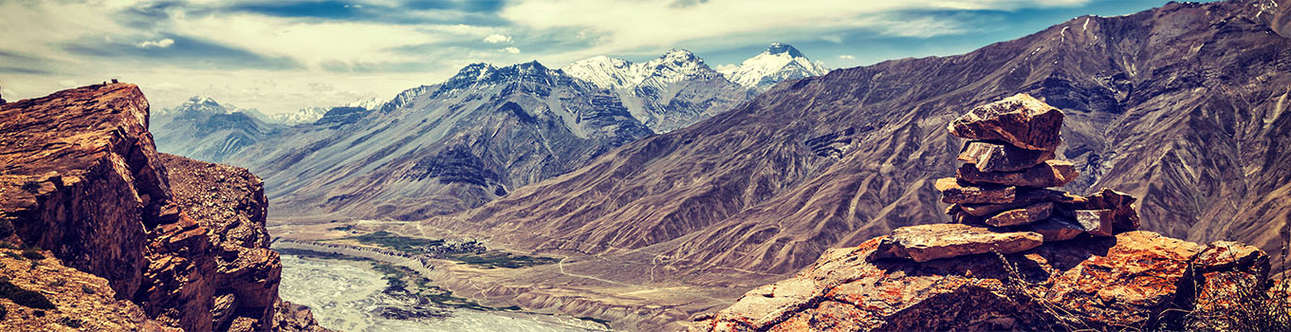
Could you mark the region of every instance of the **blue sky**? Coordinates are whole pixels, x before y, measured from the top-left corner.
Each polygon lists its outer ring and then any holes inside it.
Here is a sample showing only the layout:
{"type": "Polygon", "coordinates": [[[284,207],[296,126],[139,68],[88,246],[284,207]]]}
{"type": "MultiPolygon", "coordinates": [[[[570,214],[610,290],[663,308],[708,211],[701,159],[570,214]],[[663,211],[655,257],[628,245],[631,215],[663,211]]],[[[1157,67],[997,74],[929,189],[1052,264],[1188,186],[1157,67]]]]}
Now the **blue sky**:
{"type": "Polygon", "coordinates": [[[831,68],[853,67],[896,58],[959,54],[995,42],[1017,38],[1084,14],[1111,16],[1128,14],[1164,4],[1162,0],[797,0],[793,1],[737,0],[430,0],[280,1],[258,0],[162,0],[30,1],[0,0],[0,91],[6,99],[37,97],[59,89],[117,78],[141,85],[154,107],[171,107],[194,95],[210,96],[222,102],[272,113],[293,111],[302,107],[334,105],[366,97],[389,98],[403,89],[442,81],[468,63],[485,62],[501,65],[537,60],[553,68],[589,56],[606,55],[637,61],[654,57],[671,48],[690,49],[713,66],[739,62],[762,51],[770,42],[786,42],[831,68]]]}

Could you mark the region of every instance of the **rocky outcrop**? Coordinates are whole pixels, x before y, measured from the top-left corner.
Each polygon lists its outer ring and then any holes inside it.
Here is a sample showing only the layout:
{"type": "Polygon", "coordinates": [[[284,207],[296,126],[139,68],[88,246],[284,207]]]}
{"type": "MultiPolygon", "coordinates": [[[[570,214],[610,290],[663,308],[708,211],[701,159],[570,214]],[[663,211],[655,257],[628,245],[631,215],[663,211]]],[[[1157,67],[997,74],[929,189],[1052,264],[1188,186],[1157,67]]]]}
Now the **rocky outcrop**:
{"type": "MultiPolygon", "coordinates": [[[[220,178],[211,172],[209,180],[187,181],[188,169],[179,168],[177,181],[169,174],[147,131],[148,103],[136,85],[113,83],[60,91],[49,96],[0,105],[0,200],[0,241],[9,246],[48,249],[50,263],[68,266],[84,273],[75,277],[87,280],[100,277],[112,292],[94,291],[98,294],[111,294],[124,307],[135,306],[152,325],[196,331],[227,328],[226,317],[247,316],[260,323],[245,326],[264,331],[273,325],[278,263],[276,254],[268,250],[264,224],[264,199],[257,180],[243,170],[239,178],[220,178]],[[217,297],[229,293],[238,293],[233,306],[217,297]],[[193,182],[203,186],[201,193],[188,190],[193,182]],[[181,184],[181,191],[172,191],[171,181],[181,184]]],[[[81,318],[119,322],[139,321],[122,310],[81,318]]],[[[53,312],[74,312],[80,304],[62,307],[55,300],[53,312]]],[[[39,292],[51,292],[58,280],[47,280],[49,288],[41,287],[39,292]]],[[[40,316],[27,316],[39,322],[40,316]]]]}
{"type": "Polygon", "coordinates": [[[1057,327],[1073,329],[1179,329],[1184,323],[1182,315],[1207,299],[1224,298],[1236,284],[1210,276],[1230,272],[1263,279],[1269,259],[1258,248],[1225,242],[1203,245],[1165,237],[1152,232],[1134,231],[1107,237],[1052,243],[1011,255],[972,255],[920,263],[906,260],[869,261],[863,258],[873,255],[888,238],[879,236],[856,247],[829,250],[813,265],[789,279],[752,290],[729,307],[697,323],[692,329],[724,331],[887,330],[1044,330],[1057,327]]]}
{"type": "Polygon", "coordinates": [[[18,249],[0,248],[0,331],[47,331],[70,330],[105,331],[181,331],[153,320],[136,303],[119,298],[106,279],[62,264],[61,260],[50,257],[51,251],[30,251],[26,256],[18,249]],[[26,291],[38,294],[34,296],[14,298],[13,293],[26,291]]]}
{"type": "MultiPolygon", "coordinates": [[[[265,226],[267,204],[261,180],[245,169],[195,160],[168,154],[161,154],[162,163],[166,166],[176,202],[205,229],[212,248],[214,284],[211,305],[207,309],[217,330],[266,330],[277,324],[275,318],[282,309],[275,307],[281,303],[277,295],[281,272],[281,266],[278,254],[269,248],[270,238],[265,226]]],[[[284,318],[296,319],[294,314],[284,318]]]]}

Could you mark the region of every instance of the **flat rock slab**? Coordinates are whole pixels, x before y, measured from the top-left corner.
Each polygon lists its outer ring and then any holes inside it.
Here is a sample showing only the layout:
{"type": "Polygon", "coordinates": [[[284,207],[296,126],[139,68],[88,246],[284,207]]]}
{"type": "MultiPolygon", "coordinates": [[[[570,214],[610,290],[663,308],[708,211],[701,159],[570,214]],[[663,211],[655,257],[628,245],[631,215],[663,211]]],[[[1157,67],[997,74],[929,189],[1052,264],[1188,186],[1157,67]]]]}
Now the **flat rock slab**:
{"type": "Polygon", "coordinates": [[[1043,238],[1041,234],[1032,232],[994,232],[990,228],[960,224],[930,224],[924,225],[902,227],[894,230],[892,235],[882,241],[872,259],[893,258],[907,258],[920,263],[938,259],[988,253],[995,251],[1005,254],[1015,253],[1041,246],[1043,238]]]}
{"type": "Polygon", "coordinates": [[[1061,191],[1046,189],[1033,189],[1021,188],[1016,191],[1013,201],[1005,203],[969,204],[961,204],[957,206],[960,210],[972,215],[982,217],[988,217],[1003,211],[1022,208],[1026,206],[1041,202],[1051,202],[1069,204],[1082,204],[1086,201],[1083,197],[1072,195],[1061,191]]]}
{"type": "Polygon", "coordinates": [[[1042,151],[1021,149],[1006,144],[988,141],[969,141],[964,144],[957,159],[970,164],[980,172],[1011,172],[1024,170],[1052,159],[1056,156],[1053,151],[1046,150],[1042,151]]]}
{"type": "Polygon", "coordinates": [[[1079,174],[1073,163],[1067,161],[1049,160],[1040,164],[1015,172],[982,172],[974,164],[964,164],[957,170],[957,179],[977,184],[992,184],[1027,187],[1057,187],[1065,185],[1075,179],[1079,174]]]}
{"type": "Polygon", "coordinates": [[[1013,202],[1015,199],[1016,187],[1011,186],[989,185],[976,186],[958,181],[954,178],[941,178],[936,181],[935,188],[942,193],[942,201],[946,203],[959,204],[969,204],[992,203],[999,204],[1013,202]]]}
{"type": "Polygon", "coordinates": [[[1026,94],[1018,94],[996,102],[976,107],[950,123],[948,127],[952,135],[966,139],[985,140],[1000,140],[1020,148],[1032,150],[1054,151],[1061,142],[1060,131],[1064,115],[1061,111],[1026,94]]]}
{"type": "Polygon", "coordinates": [[[1027,224],[1042,220],[1050,217],[1054,204],[1053,202],[1043,202],[1034,204],[1018,209],[1007,210],[999,213],[986,219],[984,223],[991,226],[1001,227],[1006,226],[1014,226],[1027,224]]]}

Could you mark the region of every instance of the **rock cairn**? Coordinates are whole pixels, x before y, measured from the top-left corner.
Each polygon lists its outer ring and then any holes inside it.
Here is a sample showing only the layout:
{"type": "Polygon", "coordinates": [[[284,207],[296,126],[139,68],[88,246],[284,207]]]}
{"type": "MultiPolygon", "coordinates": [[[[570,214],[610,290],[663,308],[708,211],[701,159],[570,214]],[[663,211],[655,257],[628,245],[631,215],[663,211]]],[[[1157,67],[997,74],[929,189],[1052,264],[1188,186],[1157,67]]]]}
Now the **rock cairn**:
{"type": "Polygon", "coordinates": [[[955,177],[936,180],[935,187],[941,194],[942,202],[951,204],[945,212],[951,216],[953,224],[932,224],[898,228],[882,242],[872,259],[906,258],[921,262],[937,259],[993,252],[1008,254],[1032,249],[1046,242],[1067,241],[1082,236],[1102,237],[1137,229],[1138,217],[1132,206],[1136,198],[1109,189],[1084,197],[1049,188],[1062,186],[1075,179],[1078,173],[1071,162],[1054,159],[1056,149],[1061,143],[1060,132],[1064,115],[1061,111],[1026,94],[1020,94],[992,103],[976,107],[949,124],[951,134],[966,140],[957,159],[963,162],[955,177]]]}

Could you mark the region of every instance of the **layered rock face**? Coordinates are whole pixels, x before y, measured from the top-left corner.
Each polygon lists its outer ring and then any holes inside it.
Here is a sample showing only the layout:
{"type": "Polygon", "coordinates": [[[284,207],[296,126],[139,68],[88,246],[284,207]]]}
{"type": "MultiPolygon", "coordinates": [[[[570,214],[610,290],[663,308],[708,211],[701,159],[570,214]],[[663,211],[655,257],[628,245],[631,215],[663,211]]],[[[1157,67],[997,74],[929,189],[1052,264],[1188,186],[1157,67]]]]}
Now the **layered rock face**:
{"type": "Polygon", "coordinates": [[[159,154],[167,169],[175,201],[207,231],[214,260],[212,301],[208,301],[214,327],[218,330],[294,330],[293,325],[307,330],[318,328],[316,323],[308,324],[312,319],[312,314],[289,303],[281,302],[277,295],[281,272],[281,266],[278,254],[269,249],[270,237],[265,227],[267,204],[261,180],[245,169],[195,160],[168,154],[159,154]],[[285,321],[275,318],[281,312],[294,312],[284,317],[285,321]]]}
{"type": "MultiPolygon", "coordinates": [[[[86,273],[85,278],[102,278],[122,306],[138,308],[158,325],[199,332],[219,328],[212,317],[217,291],[238,284],[225,277],[231,261],[247,260],[274,267],[278,264],[271,252],[261,257],[241,252],[214,252],[227,246],[225,236],[245,236],[229,229],[258,228],[263,239],[263,193],[252,190],[232,197],[258,196],[259,215],[248,212],[241,218],[215,219],[185,196],[177,201],[166,169],[147,129],[148,103],[137,87],[129,84],[104,84],[57,92],[49,96],[0,105],[0,200],[0,241],[16,247],[36,247],[48,249],[53,261],[86,273]],[[191,212],[200,213],[201,221],[190,217],[191,212]],[[216,237],[212,229],[230,233],[216,237]]],[[[125,310],[88,314],[83,318],[133,322],[133,318],[118,315],[125,310]]],[[[274,268],[259,268],[253,263],[235,263],[259,271],[276,286],[274,268]]],[[[276,299],[276,287],[261,288],[261,302],[273,303],[276,299]]],[[[200,198],[204,205],[225,204],[212,192],[200,198]]],[[[267,248],[267,243],[237,242],[250,248],[267,248]]],[[[257,319],[273,316],[272,309],[262,309],[257,319]]],[[[51,311],[62,312],[73,308],[55,307],[51,311]]],[[[261,323],[259,329],[268,329],[271,323],[261,323]]],[[[251,190],[234,187],[230,191],[251,190]]]]}
{"type": "MultiPolygon", "coordinates": [[[[1089,198],[1054,192],[1023,201],[1028,192],[1047,189],[1025,186],[1036,183],[1060,185],[1075,178],[1074,171],[1058,170],[1044,160],[1033,160],[1031,165],[1019,165],[1019,169],[1050,168],[1045,172],[1019,171],[1023,174],[982,173],[985,178],[1014,180],[988,183],[949,178],[938,182],[944,203],[953,203],[950,210],[959,224],[933,224],[902,227],[855,247],[827,252],[816,264],[791,279],[755,289],[729,307],[695,327],[699,330],[756,330],[761,331],[846,330],[1040,330],[1061,327],[1068,329],[1180,329],[1188,323],[1183,314],[1235,293],[1236,282],[1266,281],[1269,260],[1257,247],[1221,241],[1206,246],[1136,230],[1138,219],[1132,205],[1135,199],[1107,190],[1089,198]],[[993,204],[992,213],[980,215],[969,214],[960,204],[993,204]],[[1241,278],[1219,277],[1225,274],[1239,274],[1241,278]]],[[[1062,112],[1024,94],[974,109],[949,125],[950,132],[960,137],[1011,146],[990,151],[1036,150],[1051,153],[1060,143],[1062,112]]],[[[971,163],[960,169],[984,168],[971,163]]],[[[973,151],[967,147],[981,142],[969,141],[963,151],[973,151]]],[[[990,158],[963,158],[981,162],[990,158]]]]}

